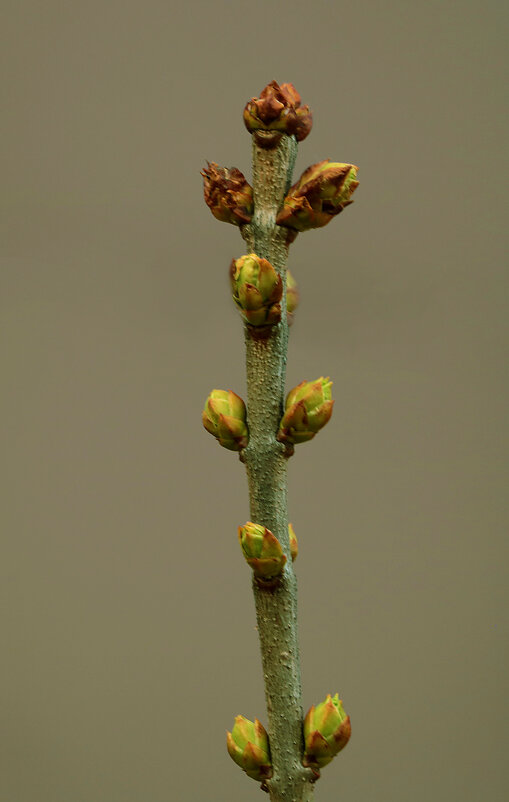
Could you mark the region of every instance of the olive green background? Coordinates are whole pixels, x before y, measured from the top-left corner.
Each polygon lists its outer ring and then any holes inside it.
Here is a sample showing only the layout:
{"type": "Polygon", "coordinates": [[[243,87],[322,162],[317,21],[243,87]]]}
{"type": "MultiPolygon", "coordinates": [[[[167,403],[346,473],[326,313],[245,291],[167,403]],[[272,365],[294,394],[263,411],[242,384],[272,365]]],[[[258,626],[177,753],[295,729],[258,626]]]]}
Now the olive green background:
{"type": "Polygon", "coordinates": [[[189,2],[117,0],[74,2],[8,0],[2,16],[1,343],[2,500],[0,802],[217,802],[261,799],[259,788],[228,759],[224,735],[238,712],[266,721],[249,572],[239,553],[235,527],[249,518],[244,467],[202,430],[199,413],[213,386],[245,394],[242,327],[228,295],[227,264],[244,249],[237,229],[215,221],[203,202],[200,172],[206,158],[250,173],[250,139],[242,123],[242,106],[270,80],[291,81],[314,111],[314,130],[299,150],[297,173],[322,158],[358,163],[361,183],[352,206],[326,228],[298,236],[289,262],[303,293],[289,350],[288,387],[323,374],[334,378],[335,410],[331,423],[313,442],[298,447],[290,465],[290,515],[300,541],[298,572],[304,705],[339,691],[354,723],[351,744],[323,774],[315,797],[322,802],[498,802],[506,798],[507,732],[507,282],[503,249],[507,179],[502,173],[505,32],[502,2],[277,2],[189,2]]]}

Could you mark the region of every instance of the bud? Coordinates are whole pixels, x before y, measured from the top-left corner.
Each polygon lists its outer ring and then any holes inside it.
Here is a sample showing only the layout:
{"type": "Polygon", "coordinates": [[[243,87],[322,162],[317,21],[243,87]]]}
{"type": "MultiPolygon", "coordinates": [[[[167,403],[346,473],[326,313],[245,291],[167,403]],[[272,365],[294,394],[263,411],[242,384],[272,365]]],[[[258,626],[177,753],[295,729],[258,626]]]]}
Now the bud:
{"type": "Polygon", "coordinates": [[[231,390],[219,390],[215,389],[208,395],[202,415],[202,421],[205,429],[215,437],[223,447],[235,451],[239,451],[247,446],[248,440],[248,430],[246,422],[246,408],[243,400],[231,390]]]}
{"type": "Polygon", "coordinates": [[[288,526],[289,536],[290,550],[292,561],[293,562],[295,561],[298,555],[298,542],[296,537],[295,532],[291,523],[289,523],[288,526]]]}
{"type": "Polygon", "coordinates": [[[346,714],[343,708],[342,703],[337,694],[333,697],[329,694],[324,702],[310,708],[304,720],[304,748],[303,765],[310,768],[318,769],[328,764],[346,745],[351,735],[351,729],[350,718],[346,714]]]}
{"type": "Polygon", "coordinates": [[[240,226],[250,221],[253,213],[253,190],[240,170],[236,168],[222,168],[212,161],[201,173],[204,179],[204,198],[212,213],[218,220],[240,226]]]}
{"type": "Polygon", "coordinates": [[[235,723],[231,732],[227,732],[227,745],[228,751],[233,760],[246,772],[248,776],[256,780],[263,781],[270,778],[272,774],[268,736],[262,724],[256,718],[254,723],[239,714],[235,719],[235,723]]]}
{"type": "Polygon", "coordinates": [[[308,106],[301,106],[301,97],[290,82],[279,85],[276,81],[271,81],[262,91],[259,98],[252,98],[246,105],[243,116],[246,127],[250,133],[254,133],[257,143],[262,147],[271,148],[278,144],[282,133],[289,135],[295,135],[297,142],[303,140],[310,132],[312,125],[312,115],[308,106]]]}
{"type": "Polygon", "coordinates": [[[299,303],[299,293],[297,284],[293,276],[289,270],[287,270],[286,300],[287,310],[287,317],[288,325],[292,325],[295,311],[299,303]]]}
{"type": "Polygon", "coordinates": [[[289,392],[286,401],[285,412],[281,421],[277,437],[279,441],[297,444],[312,439],[315,435],[329,420],[332,414],[333,402],[331,398],[331,389],[332,383],[329,378],[321,377],[313,382],[303,381],[289,392]]]}
{"type": "Polygon", "coordinates": [[[238,531],[239,541],[246,561],[253,570],[255,576],[263,580],[271,580],[282,573],[286,560],[280,543],[271,531],[265,527],[248,521],[244,526],[239,526],[238,531]]]}
{"type": "Polygon", "coordinates": [[[336,215],[353,202],[350,198],[359,183],[356,179],[358,169],[355,165],[332,162],[325,160],[308,167],[300,178],[291,188],[276,219],[276,223],[299,232],[326,225],[336,215]]]}
{"type": "Polygon", "coordinates": [[[230,279],[233,298],[246,322],[253,326],[262,326],[271,325],[279,322],[281,315],[282,281],[281,277],[267,260],[252,253],[232,261],[230,268],[230,279]]]}

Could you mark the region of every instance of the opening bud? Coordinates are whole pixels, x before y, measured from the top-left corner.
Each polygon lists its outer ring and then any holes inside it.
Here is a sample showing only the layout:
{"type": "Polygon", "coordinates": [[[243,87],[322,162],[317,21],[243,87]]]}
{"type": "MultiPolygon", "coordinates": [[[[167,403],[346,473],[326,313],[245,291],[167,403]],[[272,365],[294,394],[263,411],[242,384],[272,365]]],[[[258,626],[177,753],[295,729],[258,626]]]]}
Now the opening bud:
{"type": "Polygon", "coordinates": [[[270,580],[281,575],[286,562],[286,557],[282,550],[281,544],[271,531],[265,527],[248,521],[244,526],[239,526],[238,535],[241,548],[246,561],[253,570],[255,576],[262,580],[270,580]]]}
{"type": "Polygon", "coordinates": [[[247,415],[246,407],[242,398],[230,390],[220,390],[214,389],[207,398],[202,415],[202,421],[205,429],[214,436],[223,447],[233,451],[240,451],[248,445],[248,430],[246,421],[247,415]]]}
{"type": "Polygon", "coordinates": [[[219,167],[215,162],[208,163],[201,173],[204,179],[204,198],[212,213],[218,220],[240,226],[250,221],[253,213],[253,190],[240,170],[234,167],[230,168],[219,167]]]}
{"type": "Polygon", "coordinates": [[[272,325],[279,322],[281,318],[282,278],[268,261],[252,253],[232,261],[230,268],[230,279],[233,298],[245,321],[251,326],[263,326],[272,325]]]}
{"type": "Polygon", "coordinates": [[[342,750],[349,740],[351,733],[350,718],[346,714],[337,693],[334,697],[329,694],[324,702],[310,708],[304,720],[304,748],[303,765],[310,768],[319,769],[326,765],[342,750]]]}
{"type": "Polygon", "coordinates": [[[301,106],[301,98],[293,85],[289,83],[279,84],[275,81],[271,81],[261,92],[259,98],[253,98],[246,104],[243,115],[245,125],[248,131],[254,134],[258,145],[265,148],[272,148],[276,146],[283,133],[296,136],[297,141],[303,140],[310,132],[312,125],[312,115],[308,106],[301,106]]]}
{"type": "Polygon", "coordinates": [[[358,185],[357,176],[357,166],[350,164],[332,162],[325,160],[308,167],[299,179],[291,188],[276,219],[276,223],[299,232],[326,225],[347,206],[354,202],[350,199],[358,185]]]}
{"type": "Polygon", "coordinates": [[[241,767],[249,777],[262,782],[272,777],[272,770],[268,735],[263,726],[258,719],[253,722],[239,714],[235,719],[235,723],[231,732],[227,732],[227,748],[230,755],[237,765],[241,767]]]}
{"type": "Polygon", "coordinates": [[[277,437],[278,441],[296,444],[310,440],[329,420],[331,416],[334,402],[331,397],[331,389],[332,383],[329,378],[322,377],[312,382],[303,381],[289,392],[286,401],[285,412],[281,421],[277,437]]]}

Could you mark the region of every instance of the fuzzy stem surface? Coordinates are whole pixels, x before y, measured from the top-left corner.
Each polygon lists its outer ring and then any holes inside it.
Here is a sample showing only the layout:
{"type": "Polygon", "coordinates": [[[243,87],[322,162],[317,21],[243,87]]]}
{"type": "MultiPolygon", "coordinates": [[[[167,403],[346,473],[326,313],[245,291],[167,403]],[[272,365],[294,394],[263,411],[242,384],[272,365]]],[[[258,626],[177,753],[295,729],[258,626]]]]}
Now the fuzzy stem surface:
{"type": "Polygon", "coordinates": [[[253,586],[262,659],[268,719],[268,728],[274,774],[268,783],[271,802],[310,802],[313,798],[312,772],[301,765],[303,746],[302,723],[303,715],[297,625],[297,586],[291,558],[288,530],[287,491],[287,456],[284,446],[275,439],[283,412],[288,335],[286,312],[286,274],[288,251],[287,230],[275,224],[276,215],[289,188],[298,145],[293,136],[283,135],[277,146],[270,150],[261,149],[253,139],[253,169],[254,215],[250,224],[243,226],[242,233],[249,251],[269,260],[283,279],[282,321],[271,328],[269,337],[260,337],[251,327],[245,326],[249,439],[249,444],[242,454],[248,477],[251,520],[270,529],[280,542],[287,559],[283,576],[276,588],[261,587],[254,579],[253,586]]]}

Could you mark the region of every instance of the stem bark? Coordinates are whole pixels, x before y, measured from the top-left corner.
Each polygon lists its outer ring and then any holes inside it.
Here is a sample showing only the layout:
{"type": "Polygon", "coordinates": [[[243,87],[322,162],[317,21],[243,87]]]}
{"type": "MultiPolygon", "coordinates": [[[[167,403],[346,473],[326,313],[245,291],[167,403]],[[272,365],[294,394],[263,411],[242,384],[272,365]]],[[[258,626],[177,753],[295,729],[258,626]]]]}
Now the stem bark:
{"type": "Polygon", "coordinates": [[[290,184],[297,148],[296,138],[283,134],[277,146],[270,150],[260,148],[253,139],[253,171],[254,213],[252,222],[241,229],[250,252],[267,259],[280,274],[283,282],[282,321],[271,328],[269,336],[262,338],[250,327],[246,326],[246,352],[249,441],[241,456],[246,466],[249,487],[251,520],[270,529],[280,542],[288,560],[280,583],[271,588],[261,587],[254,579],[253,584],[265,686],[273,776],[267,783],[271,802],[310,802],[314,796],[313,774],[301,764],[303,746],[302,723],[303,715],[297,625],[297,586],[289,547],[287,497],[287,450],[275,439],[283,412],[288,335],[286,312],[286,272],[288,252],[288,231],[275,223],[276,216],[290,184]]]}

